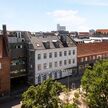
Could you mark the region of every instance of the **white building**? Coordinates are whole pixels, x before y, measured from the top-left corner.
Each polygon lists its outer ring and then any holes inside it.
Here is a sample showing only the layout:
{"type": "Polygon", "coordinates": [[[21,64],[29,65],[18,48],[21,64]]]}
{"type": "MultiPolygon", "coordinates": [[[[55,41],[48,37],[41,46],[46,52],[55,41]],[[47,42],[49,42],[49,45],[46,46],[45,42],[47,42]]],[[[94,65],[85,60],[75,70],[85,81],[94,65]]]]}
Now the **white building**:
{"type": "Polygon", "coordinates": [[[108,37],[89,37],[89,39],[95,41],[93,42],[97,42],[108,41],[108,37]]]}
{"type": "Polygon", "coordinates": [[[31,62],[30,60],[30,66],[34,72],[34,80],[35,84],[41,83],[43,81],[49,78],[50,76],[53,79],[57,79],[70,75],[72,75],[73,72],[75,72],[75,68],[77,65],[77,50],[76,46],[71,39],[67,35],[66,39],[67,41],[63,43],[59,36],[49,36],[47,37],[31,37],[30,40],[33,46],[33,47],[29,50],[33,52],[31,53],[32,55],[34,51],[34,59],[30,59],[34,61],[31,62]],[[35,64],[35,65],[33,64],[34,62],[35,64]]]}

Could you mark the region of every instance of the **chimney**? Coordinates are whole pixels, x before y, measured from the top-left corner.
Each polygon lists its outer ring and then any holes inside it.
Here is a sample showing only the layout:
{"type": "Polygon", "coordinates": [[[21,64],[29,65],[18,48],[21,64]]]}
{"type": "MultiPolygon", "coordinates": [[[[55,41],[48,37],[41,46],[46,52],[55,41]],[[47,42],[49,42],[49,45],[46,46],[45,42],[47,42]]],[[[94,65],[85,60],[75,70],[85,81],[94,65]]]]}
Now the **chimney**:
{"type": "Polygon", "coordinates": [[[6,25],[2,25],[3,33],[3,40],[5,51],[4,55],[8,55],[9,50],[8,47],[8,39],[7,34],[6,25]]]}
{"type": "Polygon", "coordinates": [[[6,25],[2,25],[3,31],[3,36],[6,36],[7,34],[6,25]]]}

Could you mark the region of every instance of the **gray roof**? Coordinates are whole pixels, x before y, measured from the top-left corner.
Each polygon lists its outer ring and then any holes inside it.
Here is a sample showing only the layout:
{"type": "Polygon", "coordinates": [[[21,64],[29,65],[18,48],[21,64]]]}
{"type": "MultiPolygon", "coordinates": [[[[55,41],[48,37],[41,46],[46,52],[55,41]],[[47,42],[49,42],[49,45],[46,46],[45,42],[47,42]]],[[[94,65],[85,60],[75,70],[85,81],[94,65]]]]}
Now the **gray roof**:
{"type": "MultiPolygon", "coordinates": [[[[50,48],[48,49],[55,49],[56,48],[53,43],[54,42],[58,41],[57,42],[59,43],[59,48],[64,48],[63,43],[61,41],[59,36],[51,35],[49,36],[39,36],[41,37],[31,36],[29,37],[31,45],[32,44],[35,50],[36,49],[40,49],[38,50],[42,49],[46,49],[44,46],[43,42],[49,42],[50,44],[50,48]]],[[[71,39],[71,37],[70,39],[67,35],[67,43],[68,47],[70,47],[75,46],[75,45],[71,39]]]]}

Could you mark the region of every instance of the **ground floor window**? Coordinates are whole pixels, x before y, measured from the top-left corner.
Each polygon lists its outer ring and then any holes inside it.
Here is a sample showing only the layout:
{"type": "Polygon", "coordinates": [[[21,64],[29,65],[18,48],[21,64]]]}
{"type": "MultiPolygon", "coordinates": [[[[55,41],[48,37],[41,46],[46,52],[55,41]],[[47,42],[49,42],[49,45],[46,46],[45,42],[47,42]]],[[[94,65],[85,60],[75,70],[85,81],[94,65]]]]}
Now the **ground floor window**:
{"type": "Polygon", "coordinates": [[[54,77],[56,80],[57,76],[57,72],[54,73],[54,77]]]}
{"type": "Polygon", "coordinates": [[[39,74],[38,79],[38,83],[41,83],[41,76],[39,74]]]}
{"type": "Polygon", "coordinates": [[[60,77],[59,75],[60,79],[62,76],[62,71],[60,71],[59,73],[60,77]]]}
{"type": "Polygon", "coordinates": [[[44,81],[45,80],[47,79],[46,74],[42,76],[44,81]]]}
{"type": "Polygon", "coordinates": [[[49,78],[52,78],[52,73],[50,73],[49,76],[49,78]]]}

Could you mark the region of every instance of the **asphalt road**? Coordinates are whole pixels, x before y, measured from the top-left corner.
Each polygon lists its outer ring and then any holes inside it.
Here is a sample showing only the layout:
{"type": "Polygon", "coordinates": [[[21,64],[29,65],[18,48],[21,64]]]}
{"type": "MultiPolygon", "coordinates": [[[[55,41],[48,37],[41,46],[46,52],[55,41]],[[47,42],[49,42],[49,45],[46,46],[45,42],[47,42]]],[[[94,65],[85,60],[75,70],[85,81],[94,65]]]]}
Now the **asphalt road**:
{"type": "Polygon", "coordinates": [[[0,104],[0,108],[21,108],[17,106],[21,105],[20,104],[20,99],[16,98],[15,99],[9,100],[6,102],[4,102],[0,104]]]}

